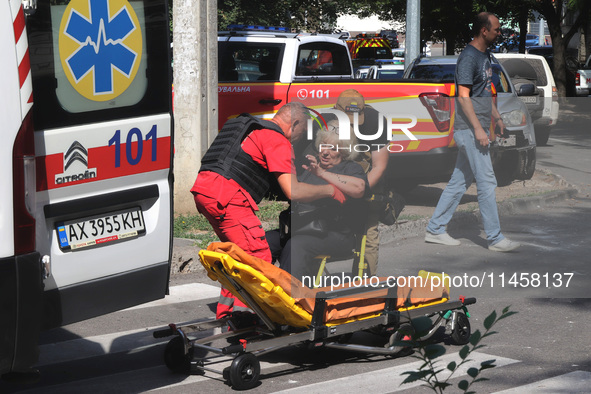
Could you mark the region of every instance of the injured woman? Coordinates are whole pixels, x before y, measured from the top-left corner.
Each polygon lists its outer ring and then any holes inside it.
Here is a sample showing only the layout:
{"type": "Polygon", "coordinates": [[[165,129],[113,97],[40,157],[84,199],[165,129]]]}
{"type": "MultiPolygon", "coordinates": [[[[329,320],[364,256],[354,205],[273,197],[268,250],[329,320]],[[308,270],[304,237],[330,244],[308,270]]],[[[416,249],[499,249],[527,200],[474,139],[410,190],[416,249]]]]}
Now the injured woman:
{"type": "Polygon", "coordinates": [[[291,207],[291,216],[289,233],[280,237],[279,231],[267,231],[267,238],[274,258],[278,260],[281,268],[289,272],[300,281],[307,282],[317,274],[321,261],[320,256],[329,256],[333,258],[349,258],[355,246],[355,234],[362,230],[359,226],[363,226],[366,204],[363,200],[367,189],[367,180],[363,167],[350,159],[350,141],[339,140],[337,120],[328,123],[327,127],[320,130],[315,140],[314,147],[306,156],[307,164],[303,165],[304,170],[298,177],[298,182],[315,185],[332,184],[342,195],[340,199],[324,198],[313,201],[293,203],[291,207]]]}

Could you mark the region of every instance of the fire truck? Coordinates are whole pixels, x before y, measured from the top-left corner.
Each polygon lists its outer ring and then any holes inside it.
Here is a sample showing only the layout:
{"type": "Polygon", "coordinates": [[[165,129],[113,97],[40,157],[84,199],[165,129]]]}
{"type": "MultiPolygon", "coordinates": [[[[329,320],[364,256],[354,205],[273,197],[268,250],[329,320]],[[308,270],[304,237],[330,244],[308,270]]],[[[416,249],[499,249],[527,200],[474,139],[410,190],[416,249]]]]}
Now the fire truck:
{"type": "MultiPolygon", "coordinates": [[[[218,122],[220,127],[229,119],[245,112],[262,117],[271,117],[282,105],[293,101],[300,102],[312,110],[309,121],[307,138],[312,139],[314,125],[322,123],[327,113],[345,120],[347,130],[350,122],[345,114],[335,108],[338,96],[347,89],[354,89],[361,93],[366,105],[370,105],[386,118],[386,127],[376,127],[375,133],[350,149],[367,150],[384,132],[389,142],[387,148],[390,154],[385,178],[392,187],[400,189],[415,185],[448,181],[454,168],[457,152],[453,136],[453,126],[456,90],[453,80],[437,78],[385,80],[373,79],[354,79],[354,67],[351,57],[351,47],[358,58],[363,53],[362,49],[368,49],[387,56],[392,57],[389,43],[383,38],[362,38],[346,42],[332,35],[292,33],[285,30],[257,28],[253,30],[244,28],[218,33],[218,101],[219,105],[218,122]]],[[[499,142],[499,161],[506,151],[515,150],[515,144],[499,142]]],[[[524,143],[535,144],[533,137],[524,136],[524,143]]]]}
{"type": "Polygon", "coordinates": [[[4,0],[0,6],[1,51],[0,70],[1,104],[0,209],[0,373],[4,378],[15,379],[35,375],[34,365],[38,358],[38,338],[41,330],[58,327],[164,297],[168,289],[169,271],[172,248],[172,147],[173,135],[168,10],[166,0],[78,0],[64,1],[42,0],[4,0]]]}
{"type": "Polygon", "coordinates": [[[352,60],[365,59],[392,59],[393,57],[390,42],[385,38],[379,35],[372,36],[368,36],[364,34],[360,34],[354,39],[346,40],[346,42],[350,52],[352,60]]]}

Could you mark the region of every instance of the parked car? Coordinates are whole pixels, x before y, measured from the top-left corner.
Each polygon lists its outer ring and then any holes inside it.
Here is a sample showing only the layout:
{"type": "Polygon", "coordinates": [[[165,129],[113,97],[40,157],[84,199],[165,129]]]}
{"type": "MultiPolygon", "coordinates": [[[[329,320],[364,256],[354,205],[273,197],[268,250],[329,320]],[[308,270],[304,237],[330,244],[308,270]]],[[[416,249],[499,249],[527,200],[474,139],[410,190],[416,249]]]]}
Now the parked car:
{"type": "MultiPolygon", "coordinates": [[[[535,170],[536,160],[536,143],[533,123],[525,104],[518,95],[527,93],[534,94],[536,85],[531,84],[522,86],[520,92],[516,90],[507,73],[501,64],[493,61],[492,68],[493,73],[492,77],[497,93],[497,107],[506,127],[506,135],[497,139],[491,149],[491,157],[499,186],[508,185],[513,179],[531,179],[535,170]]],[[[403,75],[407,78],[414,79],[454,82],[455,78],[455,71],[458,56],[437,56],[433,57],[422,57],[415,60],[403,75]]]]}
{"type": "MultiPolygon", "coordinates": [[[[493,52],[500,53],[518,52],[519,49],[520,37],[518,34],[512,34],[508,35],[503,35],[504,39],[496,45],[493,52]]],[[[526,50],[530,47],[539,45],[539,36],[534,34],[527,34],[526,37],[525,44],[526,50]]]]}
{"type": "Polygon", "coordinates": [[[586,62],[576,71],[575,82],[576,88],[576,92],[577,96],[582,97],[587,97],[591,92],[591,56],[589,56],[586,62]]]}
{"type": "Polygon", "coordinates": [[[400,47],[392,50],[393,59],[394,61],[398,61],[402,63],[404,63],[405,57],[405,49],[404,47],[400,47]]]}
{"type": "Polygon", "coordinates": [[[399,42],[397,32],[396,30],[383,30],[380,32],[380,36],[381,35],[387,39],[390,43],[391,48],[398,48],[399,46],[399,42]]]}
{"type": "Polygon", "coordinates": [[[366,77],[368,79],[378,79],[383,80],[400,79],[403,77],[404,69],[404,65],[400,64],[378,64],[369,67],[369,71],[366,77]]]}
{"type": "MultiPolygon", "coordinates": [[[[575,77],[579,65],[577,60],[578,52],[576,48],[566,48],[565,60],[566,66],[566,96],[576,96],[575,77]]],[[[526,53],[544,56],[553,75],[554,72],[554,54],[552,46],[534,46],[527,49],[526,53]]]]}
{"type": "Polygon", "coordinates": [[[552,126],[556,124],[559,110],[558,93],[554,79],[550,68],[544,57],[538,55],[528,54],[496,54],[495,58],[503,65],[516,88],[525,81],[527,83],[534,83],[537,88],[539,96],[520,96],[527,106],[534,124],[537,145],[545,145],[548,140],[552,126]]]}
{"type": "Polygon", "coordinates": [[[539,36],[535,34],[526,34],[526,39],[525,43],[526,47],[537,46],[539,45],[539,36]]]}
{"type": "Polygon", "coordinates": [[[363,79],[367,78],[368,73],[371,66],[360,66],[355,72],[355,79],[363,79]]]}

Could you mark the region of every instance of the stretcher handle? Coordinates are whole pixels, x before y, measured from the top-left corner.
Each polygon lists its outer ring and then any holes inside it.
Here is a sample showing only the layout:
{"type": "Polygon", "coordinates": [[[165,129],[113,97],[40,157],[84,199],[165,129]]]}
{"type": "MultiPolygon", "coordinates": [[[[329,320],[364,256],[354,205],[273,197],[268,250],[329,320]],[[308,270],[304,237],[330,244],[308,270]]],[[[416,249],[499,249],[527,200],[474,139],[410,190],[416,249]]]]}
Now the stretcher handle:
{"type": "Polygon", "coordinates": [[[167,337],[173,335],[177,332],[177,328],[176,324],[172,323],[171,323],[167,329],[158,330],[153,333],[153,337],[156,338],[160,338],[167,337]]]}
{"type": "Polygon", "coordinates": [[[153,332],[153,337],[156,338],[161,338],[170,336],[174,334],[173,329],[171,328],[166,328],[168,329],[164,329],[153,332]]]}

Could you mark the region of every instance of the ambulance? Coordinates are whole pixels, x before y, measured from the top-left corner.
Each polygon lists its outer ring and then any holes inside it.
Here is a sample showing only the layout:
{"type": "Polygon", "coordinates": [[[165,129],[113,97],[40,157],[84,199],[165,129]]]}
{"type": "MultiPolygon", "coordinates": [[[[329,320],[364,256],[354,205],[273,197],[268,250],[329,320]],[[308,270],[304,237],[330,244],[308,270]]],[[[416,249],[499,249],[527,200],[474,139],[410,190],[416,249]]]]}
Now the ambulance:
{"type": "Polygon", "coordinates": [[[33,367],[38,358],[38,338],[41,330],[58,327],[163,297],[167,294],[172,246],[172,145],[173,137],[170,60],[169,55],[169,16],[167,0],[6,0],[0,4],[0,102],[1,123],[0,183],[0,373],[5,378],[34,373],[33,367]]]}

